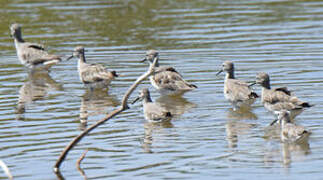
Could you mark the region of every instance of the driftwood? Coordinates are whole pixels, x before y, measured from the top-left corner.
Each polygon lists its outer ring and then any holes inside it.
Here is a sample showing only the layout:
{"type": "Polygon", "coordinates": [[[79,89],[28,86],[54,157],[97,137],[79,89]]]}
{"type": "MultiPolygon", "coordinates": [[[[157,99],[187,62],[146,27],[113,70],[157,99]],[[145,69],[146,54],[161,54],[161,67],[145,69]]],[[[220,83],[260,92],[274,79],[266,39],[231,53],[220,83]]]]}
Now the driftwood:
{"type": "Polygon", "coordinates": [[[157,62],[157,58],[155,58],[152,64],[151,63],[147,72],[146,72],[142,75],[132,84],[123,97],[121,107],[115,110],[110,113],[105,117],[94,124],[85,130],[71,141],[65,148],[59,157],[54,166],[54,172],[59,172],[59,170],[60,166],[65,159],[68,153],[79,141],[83,139],[83,137],[93,130],[97,127],[109,120],[120,113],[128,109],[129,109],[128,104],[128,100],[130,96],[140,83],[148,77],[153,74],[155,70],[155,66],[157,62]]]}

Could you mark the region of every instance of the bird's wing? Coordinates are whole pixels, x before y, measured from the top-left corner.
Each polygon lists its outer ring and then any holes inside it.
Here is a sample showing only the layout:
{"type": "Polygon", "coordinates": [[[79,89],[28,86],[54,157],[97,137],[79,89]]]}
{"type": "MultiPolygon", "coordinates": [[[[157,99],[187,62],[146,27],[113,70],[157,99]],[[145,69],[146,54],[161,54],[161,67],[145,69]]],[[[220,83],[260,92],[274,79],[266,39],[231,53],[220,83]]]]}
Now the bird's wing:
{"type": "Polygon", "coordinates": [[[45,49],[43,45],[38,44],[34,43],[24,43],[21,51],[23,59],[28,63],[36,65],[39,64],[44,63],[48,61],[55,60],[61,60],[61,57],[57,55],[53,55],[49,54],[48,53],[45,49]]]}
{"type": "Polygon", "coordinates": [[[278,88],[278,90],[276,89],[270,90],[270,92],[266,93],[263,98],[264,102],[266,102],[272,104],[276,106],[281,106],[279,107],[284,108],[290,110],[297,109],[301,109],[304,107],[309,107],[311,106],[307,103],[300,100],[295,96],[290,96],[290,91],[287,90],[287,88],[278,88]]]}
{"type": "Polygon", "coordinates": [[[110,75],[109,71],[107,71],[103,65],[99,64],[91,64],[89,65],[84,67],[84,68],[81,73],[81,75],[83,79],[83,81],[88,82],[97,82],[110,79],[111,78],[110,75]]]}
{"type": "Polygon", "coordinates": [[[175,68],[168,66],[160,66],[162,67],[157,67],[155,70],[156,73],[167,71],[176,73],[180,76],[182,77],[180,73],[177,72],[175,68]]]}
{"type": "Polygon", "coordinates": [[[26,43],[26,45],[30,48],[34,48],[32,49],[39,50],[46,51],[44,45],[35,43],[26,43]]]}
{"type": "Polygon", "coordinates": [[[166,68],[160,69],[159,68],[155,74],[154,73],[153,79],[155,82],[160,88],[167,89],[175,91],[176,90],[191,90],[196,88],[196,86],[188,83],[182,77],[174,68],[168,67],[166,68]]]}
{"type": "Polygon", "coordinates": [[[284,130],[283,128],[283,133],[285,136],[286,137],[293,141],[296,141],[300,139],[304,136],[304,134],[308,133],[308,132],[303,126],[299,126],[291,123],[287,123],[289,124],[286,124],[284,130]]]}
{"type": "Polygon", "coordinates": [[[168,118],[170,114],[171,113],[162,107],[154,103],[148,103],[146,109],[147,109],[146,111],[148,118],[152,120],[157,121],[168,118]]]}
{"type": "Polygon", "coordinates": [[[281,88],[276,88],[273,90],[278,91],[285,93],[287,95],[291,96],[291,91],[286,88],[288,87],[279,87],[281,88]]]}
{"type": "Polygon", "coordinates": [[[301,110],[302,108],[303,107],[299,106],[287,101],[283,102],[277,102],[273,104],[270,104],[272,110],[277,111],[284,109],[287,110],[301,110]]]}
{"type": "Polygon", "coordinates": [[[264,94],[263,95],[263,100],[266,102],[273,104],[285,102],[290,102],[291,96],[290,96],[283,91],[279,90],[276,90],[275,89],[268,91],[268,93],[264,94]]]}
{"type": "Polygon", "coordinates": [[[234,99],[240,101],[245,101],[251,98],[251,94],[253,93],[255,94],[250,88],[248,84],[245,82],[240,80],[234,79],[227,79],[226,88],[227,94],[229,97],[229,98],[233,100],[234,99]]]}

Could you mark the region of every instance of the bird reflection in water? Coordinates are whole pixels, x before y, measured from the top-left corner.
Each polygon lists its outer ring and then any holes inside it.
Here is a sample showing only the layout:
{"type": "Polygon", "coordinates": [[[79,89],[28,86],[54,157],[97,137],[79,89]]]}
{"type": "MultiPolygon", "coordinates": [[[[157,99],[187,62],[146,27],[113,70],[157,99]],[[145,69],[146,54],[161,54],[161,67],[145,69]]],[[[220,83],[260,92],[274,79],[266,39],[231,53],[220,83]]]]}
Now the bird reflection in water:
{"type": "MultiPolygon", "coordinates": [[[[171,112],[171,114],[175,116],[179,116],[190,110],[192,108],[197,107],[197,105],[193,103],[188,101],[188,100],[181,96],[162,96],[157,99],[156,98],[156,103],[158,103],[167,110],[171,112]]],[[[159,123],[145,122],[144,127],[144,136],[142,142],[142,147],[146,153],[153,153],[152,146],[154,141],[156,141],[166,128],[173,128],[173,124],[169,121],[159,123]]],[[[172,118],[172,120],[173,120],[177,118],[172,118]]]]}
{"type": "Polygon", "coordinates": [[[306,142],[301,144],[289,143],[282,143],[282,156],[283,160],[282,162],[284,167],[290,167],[292,160],[295,161],[305,161],[307,155],[311,153],[310,148],[310,146],[308,142],[306,142]]]}
{"type": "Polygon", "coordinates": [[[174,127],[171,121],[166,121],[158,123],[151,122],[147,122],[146,120],[146,122],[144,125],[144,136],[142,140],[142,147],[145,152],[149,153],[153,153],[152,149],[152,145],[155,138],[155,142],[156,140],[161,133],[162,135],[162,131],[166,129],[164,128],[172,128],[174,127]]]}
{"type": "Polygon", "coordinates": [[[81,125],[81,130],[84,130],[87,126],[87,124],[89,116],[94,116],[103,115],[108,113],[108,108],[111,107],[115,107],[119,105],[120,105],[120,103],[118,99],[113,95],[109,95],[106,90],[86,90],[85,94],[83,95],[81,99],[80,112],[79,116],[81,125]]]}
{"type": "Polygon", "coordinates": [[[231,107],[228,111],[227,118],[231,119],[242,120],[256,120],[258,119],[257,115],[252,112],[252,108],[249,106],[241,106],[239,109],[235,110],[234,111],[231,107]]]}
{"type": "Polygon", "coordinates": [[[304,159],[305,155],[309,154],[309,146],[308,142],[311,132],[304,127],[291,122],[291,116],[290,112],[283,110],[278,113],[278,120],[280,124],[281,133],[280,134],[280,139],[282,143],[282,149],[283,163],[284,167],[289,167],[290,163],[295,159],[300,160],[304,159]]]}
{"type": "Polygon", "coordinates": [[[177,116],[179,116],[190,110],[192,108],[197,107],[197,105],[191,102],[190,102],[185,98],[181,96],[161,96],[160,98],[156,99],[156,103],[158,103],[169,111],[170,111],[172,115],[177,116]]]}
{"type": "Polygon", "coordinates": [[[249,133],[253,127],[254,128],[256,126],[255,124],[247,123],[242,121],[234,120],[228,120],[225,127],[226,127],[226,138],[228,142],[228,147],[231,148],[235,148],[237,147],[238,139],[239,136],[243,136],[249,133]]]}
{"type": "Polygon", "coordinates": [[[238,140],[238,136],[244,135],[249,133],[252,128],[255,127],[255,124],[244,122],[240,120],[256,120],[257,116],[251,111],[251,107],[249,106],[242,106],[238,109],[234,111],[231,107],[228,111],[227,117],[229,120],[227,121],[226,128],[226,132],[228,144],[229,149],[230,148],[236,148],[237,146],[238,140]]]}
{"type": "Polygon", "coordinates": [[[280,142],[279,138],[278,136],[275,140],[271,139],[267,139],[267,143],[265,148],[264,159],[264,164],[267,166],[274,166],[273,164],[278,162],[282,164],[282,166],[286,168],[286,169],[288,173],[289,167],[290,167],[292,162],[295,162],[306,161],[306,156],[310,154],[311,153],[310,148],[310,146],[308,142],[300,143],[302,144],[292,143],[286,143],[280,142]]]}
{"type": "Polygon", "coordinates": [[[307,155],[310,154],[310,147],[308,142],[305,142],[300,144],[292,143],[281,143],[282,158],[282,162],[284,167],[290,167],[292,160],[295,161],[305,161],[307,155]]]}
{"type": "Polygon", "coordinates": [[[155,102],[164,108],[172,114],[175,118],[171,118],[173,119],[171,120],[160,122],[151,122],[145,121],[144,128],[144,136],[141,142],[143,150],[148,153],[153,153],[152,146],[153,142],[157,140],[159,136],[163,134],[163,131],[167,131],[165,129],[173,127],[172,120],[188,111],[192,108],[196,107],[196,104],[190,102],[186,99],[180,96],[169,96],[165,95],[158,98],[155,102]]]}
{"type": "Polygon", "coordinates": [[[59,91],[63,90],[63,86],[62,85],[51,78],[47,71],[30,71],[29,73],[28,71],[28,76],[27,80],[19,90],[19,96],[16,109],[16,112],[18,115],[17,119],[23,120],[22,114],[24,114],[26,110],[26,105],[27,105],[35,101],[43,99],[47,95],[49,91],[54,90],[59,90],[59,91]]]}

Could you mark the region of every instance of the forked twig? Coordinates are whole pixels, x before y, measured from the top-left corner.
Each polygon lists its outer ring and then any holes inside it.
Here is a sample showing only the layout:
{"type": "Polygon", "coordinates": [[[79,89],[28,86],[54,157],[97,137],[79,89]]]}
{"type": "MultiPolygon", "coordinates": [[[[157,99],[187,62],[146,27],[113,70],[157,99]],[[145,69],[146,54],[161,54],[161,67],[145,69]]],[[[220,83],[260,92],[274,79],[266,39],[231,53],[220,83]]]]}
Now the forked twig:
{"type": "Polygon", "coordinates": [[[83,137],[93,130],[97,127],[104,123],[112,118],[125,110],[129,109],[128,104],[128,100],[133,91],[134,91],[141,82],[154,73],[155,69],[156,68],[154,68],[157,62],[157,58],[155,58],[152,64],[151,63],[147,72],[146,72],[142,75],[132,84],[123,97],[121,107],[115,110],[110,113],[105,117],[94,124],[85,130],[71,141],[65,148],[59,157],[54,166],[54,172],[59,172],[59,169],[61,164],[65,159],[68,153],[79,141],[83,139],[83,137]]]}
{"type": "Polygon", "coordinates": [[[85,150],[81,156],[77,161],[76,165],[78,169],[81,169],[81,166],[80,165],[82,161],[85,157],[88,151],[88,150],[89,149],[85,150]]]}
{"type": "Polygon", "coordinates": [[[80,165],[82,161],[85,157],[88,151],[88,150],[89,149],[85,150],[79,159],[77,160],[76,165],[78,170],[84,178],[85,179],[87,179],[87,177],[84,171],[81,167],[81,165],[80,165]]]}

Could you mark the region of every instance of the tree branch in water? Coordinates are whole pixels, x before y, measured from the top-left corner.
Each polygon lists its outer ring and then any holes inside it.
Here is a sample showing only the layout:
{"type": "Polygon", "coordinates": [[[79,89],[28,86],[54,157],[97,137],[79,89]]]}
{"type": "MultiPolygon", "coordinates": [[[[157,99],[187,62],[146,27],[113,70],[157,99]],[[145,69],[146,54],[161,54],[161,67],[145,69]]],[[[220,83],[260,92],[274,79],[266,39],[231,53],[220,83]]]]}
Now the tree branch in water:
{"type": "Polygon", "coordinates": [[[127,91],[123,97],[122,102],[122,106],[117,109],[108,114],[108,115],[91,126],[85,130],[71,141],[65,148],[62,152],[55,164],[54,167],[54,172],[59,172],[59,170],[60,166],[65,159],[69,151],[90,132],[99,126],[125,110],[129,109],[128,102],[129,97],[141,82],[154,73],[155,69],[155,66],[157,62],[157,58],[156,57],[151,65],[150,63],[149,69],[134,82],[127,91]]]}

